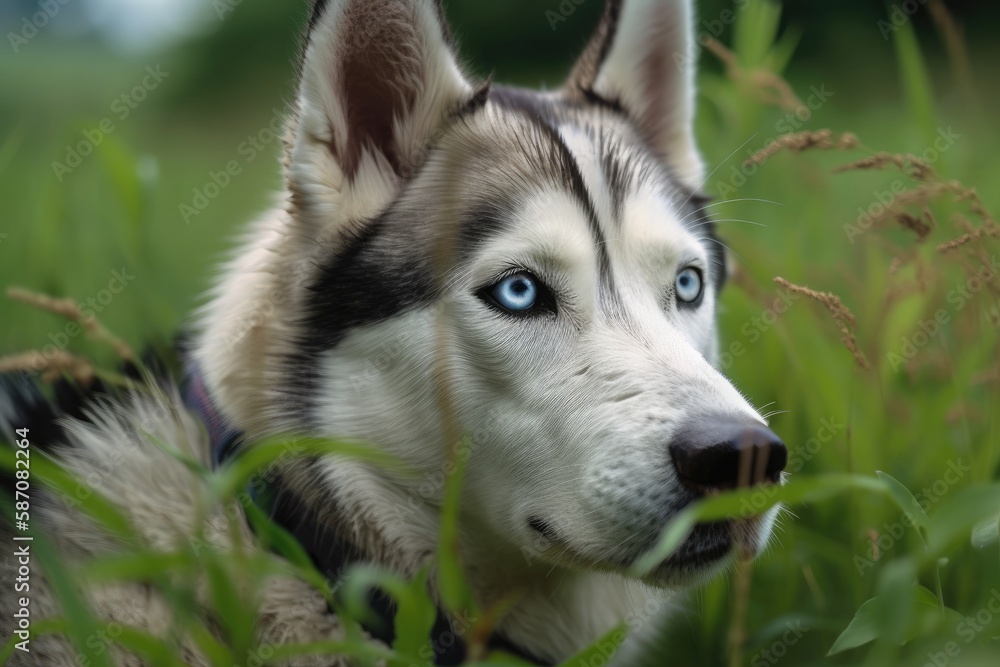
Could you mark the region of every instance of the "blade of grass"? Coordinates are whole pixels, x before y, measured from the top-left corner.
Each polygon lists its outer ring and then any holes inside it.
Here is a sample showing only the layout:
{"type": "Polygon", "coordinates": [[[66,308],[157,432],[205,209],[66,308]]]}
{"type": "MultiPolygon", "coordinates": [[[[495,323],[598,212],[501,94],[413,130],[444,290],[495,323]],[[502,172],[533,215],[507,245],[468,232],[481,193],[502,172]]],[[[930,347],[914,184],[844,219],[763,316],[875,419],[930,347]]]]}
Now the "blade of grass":
{"type": "Polygon", "coordinates": [[[805,502],[819,501],[850,490],[863,490],[881,494],[888,493],[885,485],[877,479],[858,475],[833,474],[797,480],[780,487],[759,487],[725,493],[701,500],[687,507],[674,517],[665,529],[656,547],[645,554],[630,570],[631,575],[640,577],[645,576],[678,549],[697,523],[739,517],[748,518],[747,507],[751,507],[755,516],[781,503],[792,505],[805,502]]]}
{"type": "Polygon", "coordinates": [[[915,119],[926,146],[933,146],[937,133],[936,113],[932,85],[912,22],[907,21],[893,33],[896,53],[908,106],[915,119]]]}

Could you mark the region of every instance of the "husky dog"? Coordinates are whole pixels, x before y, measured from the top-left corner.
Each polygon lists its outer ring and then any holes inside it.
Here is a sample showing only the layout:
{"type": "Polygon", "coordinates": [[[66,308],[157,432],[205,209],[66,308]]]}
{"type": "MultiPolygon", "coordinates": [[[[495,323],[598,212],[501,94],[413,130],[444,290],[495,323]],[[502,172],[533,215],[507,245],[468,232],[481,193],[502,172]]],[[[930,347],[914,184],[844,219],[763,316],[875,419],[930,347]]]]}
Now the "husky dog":
{"type": "MultiPolygon", "coordinates": [[[[283,203],[252,226],[203,311],[190,349],[186,395],[168,383],[157,390],[102,398],[46,435],[62,463],[127,514],[146,545],[170,550],[192,533],[205,481],[152,442],[169,443],[208,464],[281,433],[362,441],[405,463],[416,476],[393,474],[373,464],[331,455],[297,459],[269,477],[276,520],[302,539],[311,556],[328,572],[365,562],[411,577],[427,565],[436,551],[445,474],[459,457],[465,468],[459,519],[461,561],[480,609],[514,599],[491,642],[541,665],[563,660],[623,622],[633,631],[618,661],[660,624],[652,612],[667,608],[674,592],[764,548],[775,513],[698,526],[678,550],[640,581],[628,574],[678,511],[705,494],[748,484],[780,483],[787,450],[754,409],[716,368],[716,306],[727,270],[700,192],[705,170],[694,141],[693,20],[690,0],[610,0],[592,40],[560,90],[536,92],[472,80],[461,70],[439,0],[317,0],[307,31],[297,103],[289,112],[283,203]]],[[[273,579],[262,598],[256,630],[262,643],[303,642],[341,637],[341,627],[318,593],[291,577],[273,579]]],[[[68,561],[100,558],[121,547],[62,498],[36,498],[33,519],[68,561]]],[[[103,620],[161,635],[172,628],[170,608],[154,589],[138,583],[88,589],[88,600],[103,620]]],[[[11,384],[0,402],[5,439],[41,406],[32,391],[11,384]]],[[[77,664],[69,644],[38,638],[30,654],[14,651],[17,664],[60,666],[77,664]]],[[[461,636],[438,642],[454,620],[443,612],[426,658],[438,664],[459,664],[461,636]]],[[[31,587],[33,621],[60,614],[54,595],[38,575],[31,587]]],[[[10,607],[17,563],[4,569],[4,637],[18,629],[10,607]]],[[[233,531],[217,530],[206,538],[225,549],[233,531]]],[[[208,664],[192,641],[184,657],[194,665],[208,664]]],[[[330,657],[300,664],[341,664],[330,657]]],[[[371,629],[373,643],[390,636],[371,629]]],[[[122,664],[140,664],[122,652],[122,664]]]]}

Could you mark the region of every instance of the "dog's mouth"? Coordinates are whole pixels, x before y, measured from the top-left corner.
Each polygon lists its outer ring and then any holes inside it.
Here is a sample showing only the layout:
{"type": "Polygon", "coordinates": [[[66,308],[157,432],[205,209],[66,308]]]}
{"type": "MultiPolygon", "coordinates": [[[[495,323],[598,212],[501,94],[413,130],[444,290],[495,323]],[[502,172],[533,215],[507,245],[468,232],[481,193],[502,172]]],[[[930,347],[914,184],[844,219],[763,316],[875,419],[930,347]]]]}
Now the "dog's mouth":
{"type": "Polygon", "coordinates": [[[731,534],[731,522],[727,521],[698,524],[685,541],[659,568],[668,567],[674,569],[682,568],[687,569],[709,566],[726,557],[732,550],[734,541],[731,534]]]}
{"type": "Polygon", "coordinates": [[[696,525],[689,536],[675,552],[645,577],[649,583],[664,585],[677,585],[699,580],[711,574],[735,559],[748,560],[757,556],[760,550],[764,532],[768,530],[762,517],[733,519],[696,525]]]}
{"type": "MultiPolygon", "coordinates": [[[[733,519],[697,524],[682,544],[643,579],[654,585],[681,585],[698,580],[722,567],[733,558],[750,559],[756,556],[760,548],[762,533],[767,530],[763,517],[733,519]]],[[[569,542],[547,522],[534,515],[528,522],[535,533],[544,538],[552,549],[546,554],[556,560],[566,560],[578,566],[616,571],[628,571],[655,543],[650,544],[628,555],[622,554],[608,561],[586,557],[572,547],[569,542]]]]}

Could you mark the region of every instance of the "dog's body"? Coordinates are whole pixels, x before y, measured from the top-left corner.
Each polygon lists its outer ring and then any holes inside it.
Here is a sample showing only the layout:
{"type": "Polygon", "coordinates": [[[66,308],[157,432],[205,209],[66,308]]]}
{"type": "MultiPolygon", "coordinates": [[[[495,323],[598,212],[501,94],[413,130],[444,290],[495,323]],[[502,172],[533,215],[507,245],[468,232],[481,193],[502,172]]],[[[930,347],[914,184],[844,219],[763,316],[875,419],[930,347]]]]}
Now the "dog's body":
{"type": "MultiPolygon", "coordinates": [[[[204,480],[152,443],[168,442],[209,466],[223,443],[197,422],[216,420],[248,447],[268,436],[290,433],[365,441],[405,463],[417,476],[398,476],[370,464],[330,457],[295,461],[272,480],[315,533],[334,535],[360,559],[410,577],[426,566],[436,551],[444,475],[455,455],[467,458],[460,517],[462,561],[481,609],[520,594],[496,631],[507,646],[542,663],[562,660],[624,621],[636,635],[653,630],[674,589],[723,568],[737,553],[756,554],[767,540],[773,516],[699,527],[676,554],[639,582],[625,573],[656,541],[672,514],[705,492],[752,481],[778,481],[785,449],[743,397],[714,368],[716,295],[724,279],[724,260],[698,194],[704,172],[693,141],[692,20],[687,0],[611,0],[594,38],[561,91],[541,93],[468,82],[455,61],[440,8],[433,0],[319,0],[310,25],[298,104],[288,123],[287,202],[253,226],[206,308],[191,356],[192,375],[211,405],[199,407],[169,388],[94,404],[87,419],[65,421],[58,454],[70,469],[126,512],[146,543],[168,550],[193,533],[204,480]]],[[[276,578],[266,592],[257,629],[263,642],[311,641],[339,637],[338,624],[317,592],[295,579],[276,578]]],[[[47,499],[34,520],[52,535],[61,554],[70,560],[113,554],[119,544],[59,500],[47,499]]],[[[168,607],[150,588],[137,584],[88,592],[99,616],[160,635],[170,627],[168,607]]],[[[39,640],[19,664],[76,665],[68,644],[39,640]]],[[[0,409],[8,438],[29,400],[9,392],[0,409]]],[[[33,618],[59,614],[50,591],[32,586],[33,618]]],[[[206,539],[225,549],[233,536],[218,527],[206,539]]],[[[5,567],[0,585],[11,591],[15,571],[5,567]]],[[[4,635],[14,628],[4,608],[4,635]]],[[[192,645],[188,660],[204,664],[192,645]]]]}

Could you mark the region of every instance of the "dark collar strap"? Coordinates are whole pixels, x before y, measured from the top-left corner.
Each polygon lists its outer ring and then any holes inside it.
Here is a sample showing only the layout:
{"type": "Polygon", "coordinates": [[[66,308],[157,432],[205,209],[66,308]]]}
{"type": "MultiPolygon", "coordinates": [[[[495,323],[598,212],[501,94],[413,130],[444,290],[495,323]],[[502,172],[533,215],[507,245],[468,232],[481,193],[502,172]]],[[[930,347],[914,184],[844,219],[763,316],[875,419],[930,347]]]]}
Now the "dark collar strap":
{"type": "Polygon", "coordinates": [[[206,427],[210,441],[210,451],[213,468],[219,468],[225,459],[232,455],[242,438],[242,434],[237,429],[233,428],[217,408],[206,387],[201,373],[194,364],[189,364],[187,371],[187,377],[182,393],[185,405],[199,417],[206,427]]]}
{"type": "MultiPolygon", "coordinates": [[[[349,565],[362,561],[362,556],[355,547],[339,535],[316,529],[321,523],[307,511],[302,511],[303,505],[296,500],[292,491],[285,488],[269,488],[263,494],[253,493],[254,500],[261,503],[273,521],[292,533],[309,555],[317,569],[328,576],[341,577],[349,565]]],[[[198,368],[192,364],[187,369],[187,379],[182,392],[185,403],[205,424],[209,435],[213,468],[218,468],[235,453],[243,439],[243,434],[231,426],[217,408],[209,393],[198,368]]],[[[446,615],[438,609],[437,619],[430,635],[430,645],[434,653],[434,664],[438,666],[457,666],[463,664],[467,652],[465,643],[459,633],[454,632],[446,615]]],[[[394,622],[396,609],[393,600],[380,590],[373,590],[368,597],[378,622],[364,625],[365,630],[373,637],[391,645],[395,638],[394,622]]],[[[495,632],[488,642],[489,648],[504,651],[540,666],[548,666],[554,664],[539,659],[495,632]]]]}

